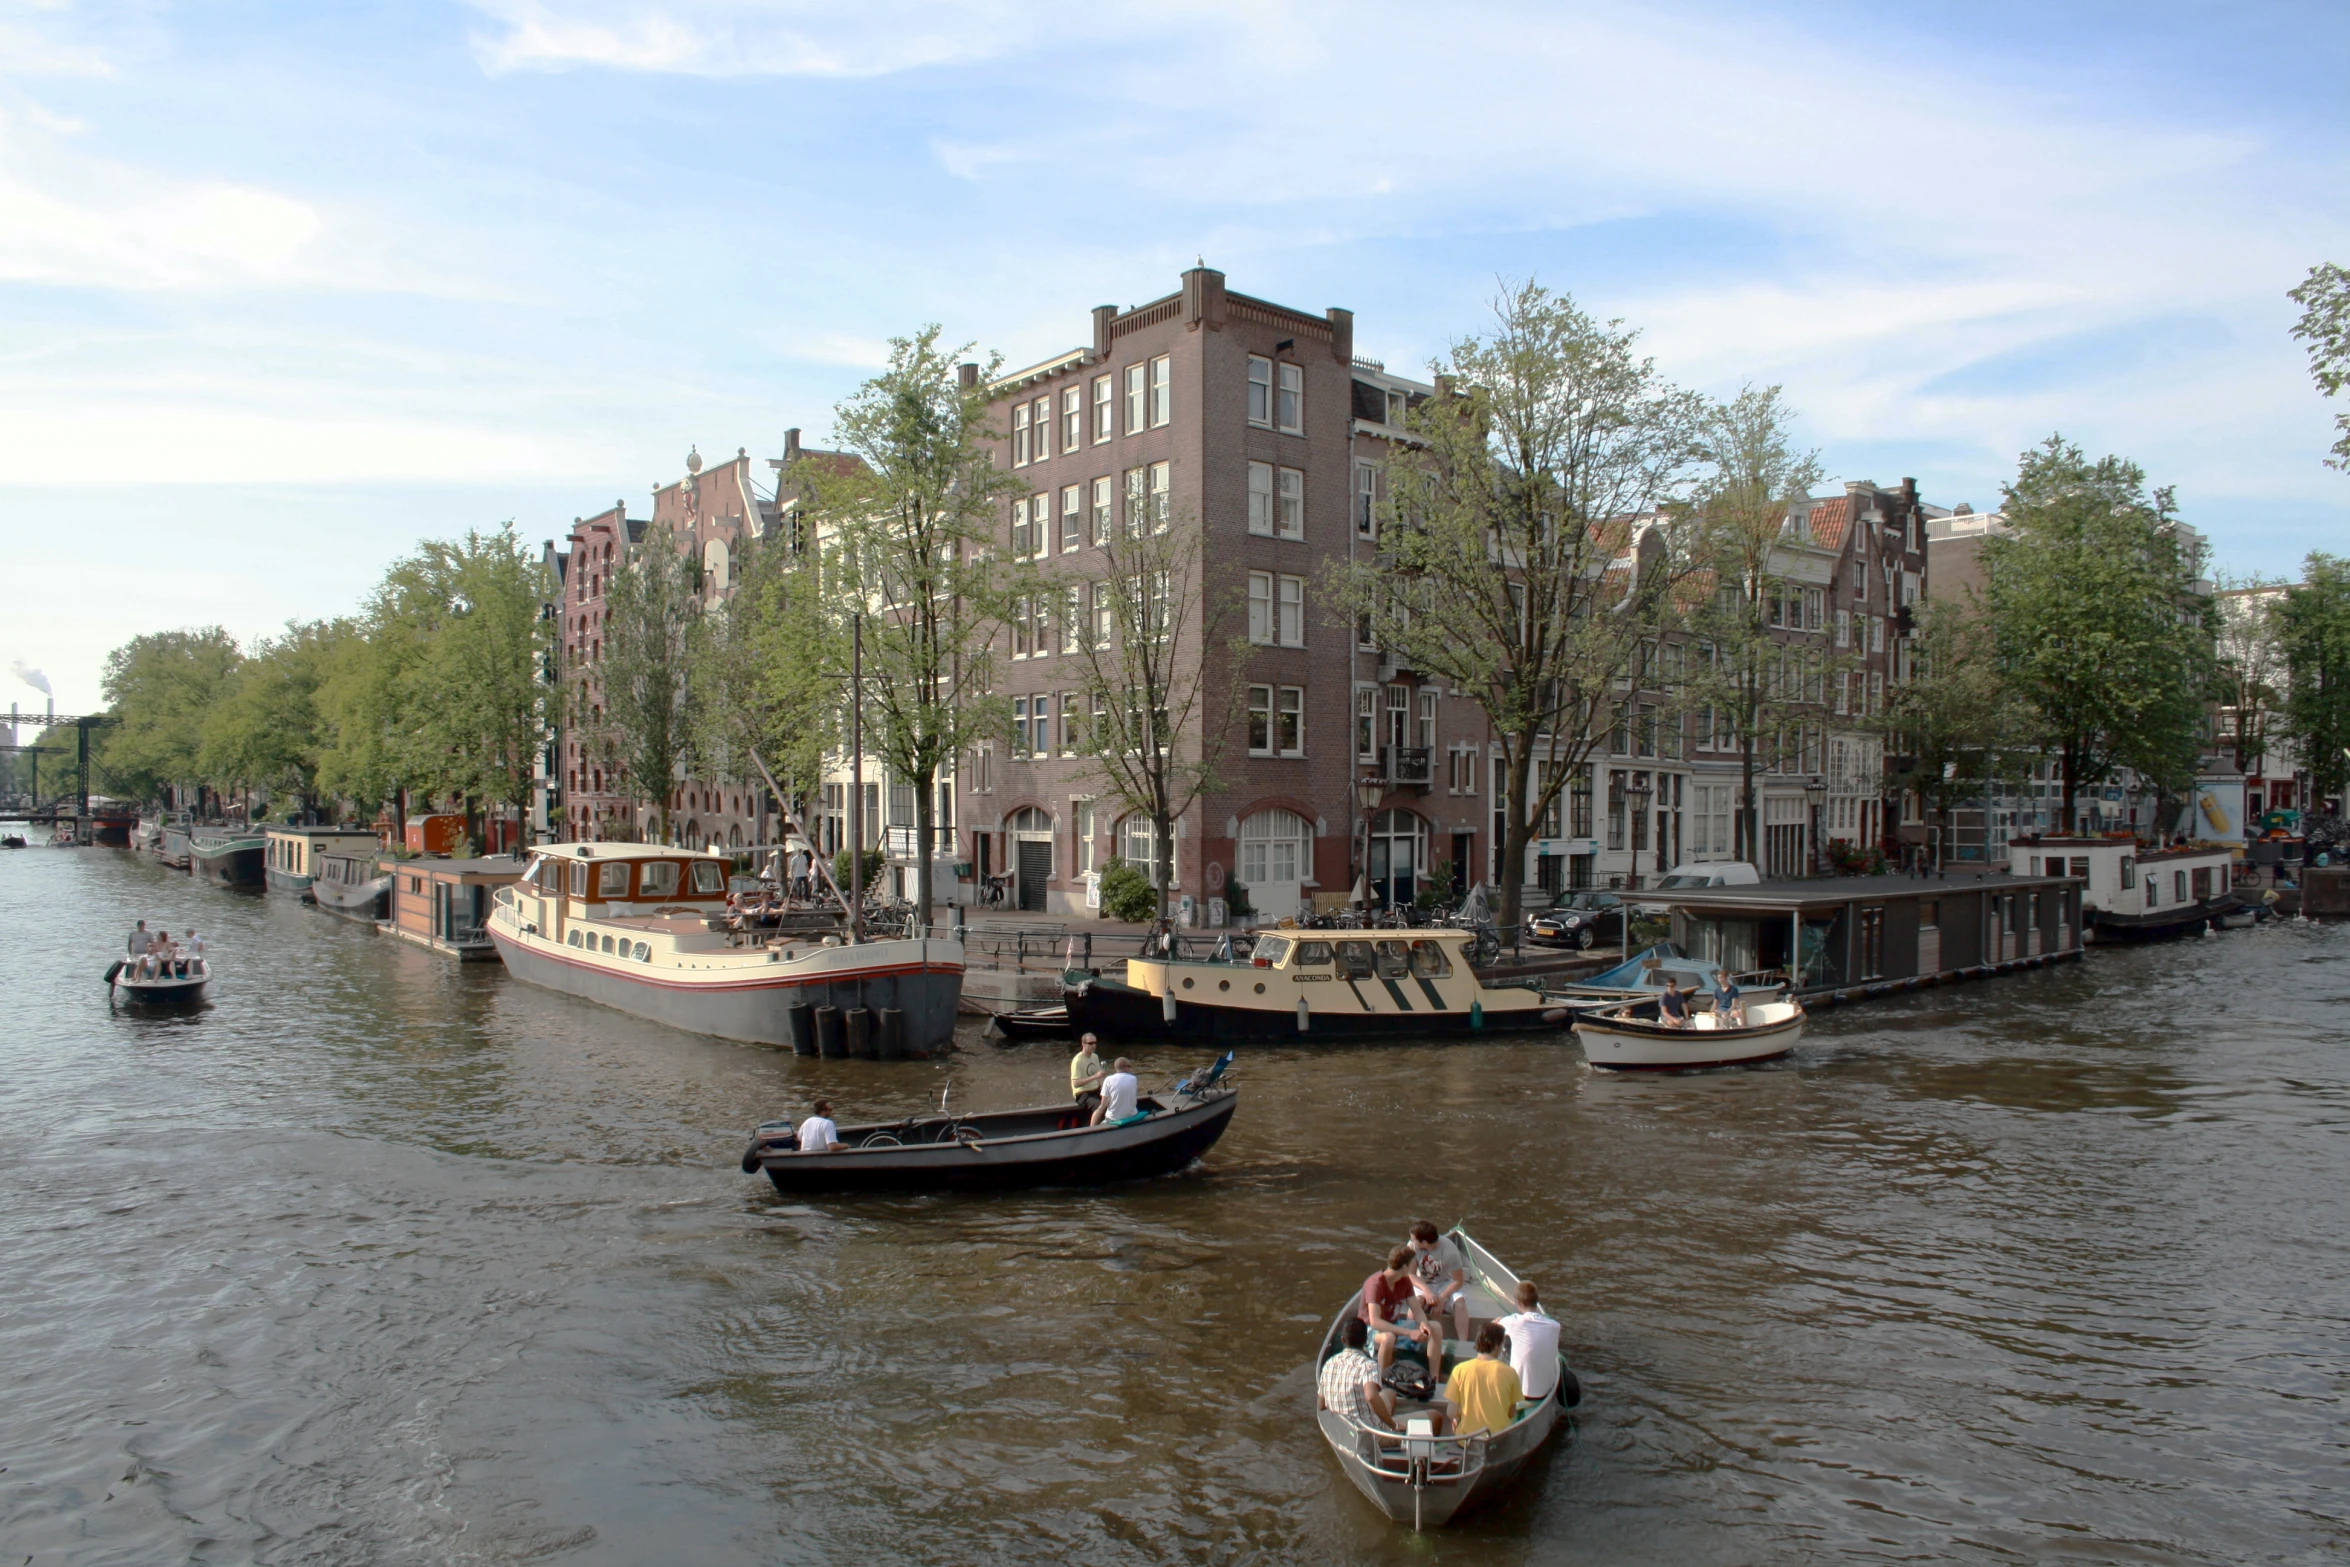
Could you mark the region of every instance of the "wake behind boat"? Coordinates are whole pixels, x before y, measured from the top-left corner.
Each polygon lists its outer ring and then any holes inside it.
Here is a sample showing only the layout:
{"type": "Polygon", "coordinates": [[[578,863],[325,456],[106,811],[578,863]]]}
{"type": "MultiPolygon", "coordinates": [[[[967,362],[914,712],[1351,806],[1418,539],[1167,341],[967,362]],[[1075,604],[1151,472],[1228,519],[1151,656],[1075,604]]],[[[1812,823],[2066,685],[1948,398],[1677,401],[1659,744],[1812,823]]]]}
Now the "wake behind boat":
{"type": "Polygon", "coordinates": [[[1134,1116],[1089,1125],[1086,1109],[1067,1103],[971,1115],[930,1115],[842,1128],[838,1147],[820,1152],[800,1151],[792,1122],[772,1122],[758,1126],[741,1163],[746,1174],[764,1170],[777,1191],[789,1195],[861,1191],[940,1191],[1102,1183],[1146,1178],[1182,1170],[1207,1151],[1222,1135],[1237,1108],[1237,1088],[1220,1080],[1232,1057],[1228,1054],[1204,1071],[1158,1094],[1139,1097],[1134,1116]]]}

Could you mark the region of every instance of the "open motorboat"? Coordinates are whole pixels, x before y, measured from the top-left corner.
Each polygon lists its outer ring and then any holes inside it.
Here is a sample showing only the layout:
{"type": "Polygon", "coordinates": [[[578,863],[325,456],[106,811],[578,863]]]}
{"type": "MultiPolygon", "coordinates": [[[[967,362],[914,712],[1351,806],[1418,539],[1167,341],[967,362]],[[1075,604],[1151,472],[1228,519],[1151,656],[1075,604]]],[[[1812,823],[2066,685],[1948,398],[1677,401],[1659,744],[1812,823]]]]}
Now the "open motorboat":
{"type": "Polygon", "coordinates": [[[1134,1116],[1090,1126],[1087,1111],[1069,1103],[980,1114],[911,1116],[899,1121],[841,1128],[841,1147],[820,1153],[801,1153],[792,1122],[766,1123],[757,1128],[741,1163],[745,1173],[765,1172],[778,1192],[794,1195],[830,1192],[982,1189],[1048,1185],[1091,1185],[1167,1174],[1185,1168],[1219,1140],[1237,1108],[1237,1088],[1221,1079],[1232,1057],[1227,1052],[1214,1065],[1160,1093],[1140,1096],[1134,1116]]]}
{"type": "Polygon", "coordinates": [[[1709,997],[1692,997],[1687,1027],[1663,1022],[1655,1000],[1621,1004],[1581,1014],[1572,1026],[1592,1065],[1620,1069],[1684,1069],[1756,1062],[1787,1054],[1802,1036],[1807,1014],[1799,1002],[1788,999],[1759,999],[1742,1002],[1743,1024],[1728,1024],[1714,1013],[1709,997]]]}
{"type": "Polygon", "coordinates": [[[202,959],[183,959],[170,971],[142,975],[135,960],[115,960],[105,973],[111,1002],[154,1007],[187,1006],[202,1002],[211,977],[208,963],[202,959]]]}
{"type": "MultiPolygon", "coordinates": [[[[1333,1318],[1315,1361],[1317,1392],[1310,1395],[1317,1424],[1347,1478],[1392,1520],[1421,1528],[1442,1525],[1473,1503],[1503,1489],[1557,1430],[1564,1410],[1580,1403],[1580,1386],[1561,1353],[1555,1382],[1542,1397],[1519,1404],[1515,1420],[1499,1432],[1435,1435],[1430,1401],[1396,1396],[1396,1429],[1375,1429],[1320,1406],[1318,1390],[1320,1368],[1341,1350],[1341,1328],[1361,1307],[1359,1292],[1333,1318]]],[[[1468,1264],[1471,1327],[1511,1312],[1519,1278],[1457,1226],[1451,1233],[1468,1264]]],[[[1448,1339],[1445,1357],[1455,1363],[1474,1357],[1474,1344],[1448,1339]]],[[[1398,1345],[1398,1364],[1419,1353],[1416,1346],[1398,1345]]]]}

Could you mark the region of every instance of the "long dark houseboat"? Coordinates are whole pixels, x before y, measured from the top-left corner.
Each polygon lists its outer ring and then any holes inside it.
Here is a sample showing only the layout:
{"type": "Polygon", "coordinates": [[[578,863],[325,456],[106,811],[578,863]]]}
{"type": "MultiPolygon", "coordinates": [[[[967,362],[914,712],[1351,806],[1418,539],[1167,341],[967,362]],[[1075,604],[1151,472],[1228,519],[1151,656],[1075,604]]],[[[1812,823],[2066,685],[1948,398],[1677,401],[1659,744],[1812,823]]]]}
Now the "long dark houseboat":
{"type": "Polygon", "coordinates": [[[192,873],[216,885],[239,888],[264,886],[265,880],[266,837],[260,830],[216,826],[194,827],[188,830],[192,873]]]}

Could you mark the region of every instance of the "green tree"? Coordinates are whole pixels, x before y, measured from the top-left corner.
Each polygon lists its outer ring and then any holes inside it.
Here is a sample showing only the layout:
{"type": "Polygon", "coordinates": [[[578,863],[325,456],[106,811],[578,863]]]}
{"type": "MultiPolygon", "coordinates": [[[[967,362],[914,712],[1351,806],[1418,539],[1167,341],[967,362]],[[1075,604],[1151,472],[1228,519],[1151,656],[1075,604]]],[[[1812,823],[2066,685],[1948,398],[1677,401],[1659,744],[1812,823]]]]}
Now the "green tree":
{"type": "Polygon", "coordinates": [[[846,664],[840,631],[823,596],[818,558],[790,516],[763,538],[744,540],[735,557],[731,598],[706,610],[698,626],[692,653],[694,755],[712,777],[749,777],[755,751],[784,793],[780,804],[802,822],[819,795],[827,756],[838,743],[846,664]]]}
{"type": "Polygon", "coordinates": [[[2314,552],[2305,561],[2303,582],[2287,589],[2272,612],[2286,671],[2286,694],[2276,729],[2297,746],[2317,797],[2350,793],[2350,696],[2350,559],[2314,552]]]}
{"type": "Polygon", "coordinates": [[[1986,540],[1987,606],[2000,675],[2028,707],[2040,743],[2060,761],[2063,826],[2071,830],[2079,789],[2126,765],[2168,793],[2185,789],[2201,752],[2206,702],[2214,691],[2215,635],[2212,607],[2197,585],[2199,562],[2181,541],[2169,489],[2148,491],[2140,466],[2113,455],[2090,462],[2078,447],[2053,435],[2022,457],[2017,478],[2005,490],[2004,510],[2014,532],[1986,540]]]}
{"type": "Polygon", "coordinates": [[[671,805],[679,762],[688,755],[692,741],[689,666],[700,603],[700,565],[680,548],[666,524],[649,530],[610,579],[603,668],[604,724],[623,772],[636,796],[655,811],[654,839],[669,842],[671,805]]]}
{"type": "Polygon", "coordinates": [[[316,695],[344,640],[357,634],[348,622],[290,623],[282,637],[262,639],[227,679],[204,721],[201,762],[208,776],[225,783],[254,785],[269,791],[274,803],[288,796],[304,810],[316,804],[318,770],[324,746],[316,695]]]}
{"type": "Polygon", "coordinates": [[[406,706],[415,716],[413,742],[418,763],[437,791],[503,804],[520,820],[526,815],[541,753],[558,716],[561,688],[550,679],[558,626],[541,611],[553,595],[542,564],[522,543],[509,522],[489,534],[470,530],[461,541],[426,546],[441,601],[434,606],[432,633],[404,672],[406,706]]]}
{"type": "MultiPolygon", "coordinates": [[[[1194,518],[1162,515],[1148,495],[1129,500],[1134,510],[1100,542],[1095,575],[1061,577],[1041,594],[1032,624],[1059,622],[1062,648],[1077,673],[1075,699],[1082,715],[1063,712],[1063,724],[1077,724],[1084,770],[1123,811],[1146,815],[1153,825],[1154,913],[1163,922],[1173,866],[1173,824],[1219,783],[1218,768],[1247,690],[1238,675],[1248,651],[1247,639],[1232,635],[1239,602],[1234,591],[1212,587],[1203,531],[1194,518]]],[[[1036,750],[1049,751],[1051,740],[1039,737],[1036,750]]]]}
{"type": "Polygon", "coordinates": [[[1671,592],[1686,559],[1669,526],[1632,523],[1674,497],[1693,467],[1702,402],[1667,385],[1635,350],[1637,333],[1587,315],[1570,300],[1529,281],[1497,300],[1491,335],[1458,341],[1438,368],[1442,392],[1405,416],[1411,441],[1391,460],[1379,547],[1373,557],[1334,565],[1329,578],[1335,601],[1394,660],[1465,694],[1482,708],[1500,745],[1507,780],[1499,920],[1517,924],[1527,844],[1569,780],[1638,701],[1630,677],[1671,610],[1671,592]]]}
{"type": "Polygon", "coordinates": [[[1759,776],[1771,766],[1800,770],[1779,754],[1781,733],[1823,724],[1828,681],[1841,679],[1847,662],[1825,648],[1792,644],[1782,630],[1791,617],[1800,623],[1802,595],[1780,571],[1789,517],[1809,515],[1809,492],[1821,475],[1816,453],[1795,451],[1791,436],[1792,417],[1776,387],[1743,389],[1737,398],[1708,410],[1700,445],[1708,468],[1690,504],[1701,572],[1692,582],[1701,591],[1686,620],[1693,639],[1682,704],[1706,710],[1717,726],[1726,719],[1734,734],[1742,767],[1735,835],[1738,858],[1760,862],[1759,776]]]}
{"type": "MultiPolygon", "coordinates": [[[[2287,296],[2305,308],[2292,333],[2308,345],[2311,376],[2325,397],[2340,396],[2350,385],[2350,271],[2329,262],[2313,267],[2308,277],[2287,296]]],[[[2339,413],[2334,417],[2338,435],[2327,465],[2350,472],[2350,413],[2339,413]]]]}
{"type": "Polygon", "coordinates": [[[1913,678],[1890,689],[1886,722],[1888,743],[1908,764],[1895,783],[1916,790],[1929,810],[1944,819],[1959,801],[1985,793],[1996,781],[2014,777],[2031,758],[2033,734],[2030,715],[2001,677],[1994,636],[1986,615],[1970,604],[1946,598],[1921,605],[1913,648],[1913,678]]]}
{"type": "Polygon", "coordinates": [[[2246,577],[2221,577],[2215,601],[2217,612],[2217,669],[2224,704],[2233,710],[2232,755],[2238,771],[2249,771],[2266,747],[2269,724],[2278,701],[2285,666],[2273,614],[2281,583],[2256,573],[2246,577]]]}
{"type": "Polygon", "coordinates": [[[940,329],[932,324],[911,338],[892,339],[890,365],[836,409],[836,446],[854,462],[804,460],[788,478],[808,497],[807,513],[821,540],[827,613],[836,625],[862,615],[864,743],[914,795],[917,817],[916,920],[927,923],[932,906],[937,780],[969,746],[1003,732],[1007,704],[992,689],[1007,600],[994,542],[1005,499],[1025,486],[995,465],[989,383],[996,360],[968,387],[961,384],[956,359],[939,347],[940,329]]]}
{"type": "Polygon", "coordinates": [[[108,654],[102,688],[108,705],[118,719],[97,741],[97,755],[115,792],[140,800],[160,800],[166,789],[191,787],[210,781],[204,766],[205,722],[244,659],[236,642],[218,626],[202,629],[151,633],[137,637],[108,654]]]}

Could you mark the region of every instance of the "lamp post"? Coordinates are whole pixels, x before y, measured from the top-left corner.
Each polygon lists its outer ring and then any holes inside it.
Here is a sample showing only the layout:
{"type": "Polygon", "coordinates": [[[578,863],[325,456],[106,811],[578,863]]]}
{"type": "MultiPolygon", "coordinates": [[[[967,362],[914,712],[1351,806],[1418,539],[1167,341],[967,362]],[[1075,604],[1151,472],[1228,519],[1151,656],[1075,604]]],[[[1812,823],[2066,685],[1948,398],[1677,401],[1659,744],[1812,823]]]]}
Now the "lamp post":
{"type": "Polygon", "coordinates": [[[1371,895],[1368,878],[1372,814],[1384,795],[1386,787],[1384,778],[1374,773],[1359,776],[1354,785],[1354,800],[1361,829],[1361,848],[1358,861],[1359,868],[1358,885],[1363,889],[1363,906],[1367,911],[1371,895]]]}
{"type": "MultiPolygon", "coordinates": [[[[1651,826],[1646,813],[1654,795],[1653,787],[1648,782],[1635,782],[1626,789],[1626,798],[1629,812],[1633,820],[1643,827],[1651,826]]],[[[1640,885],[1638,851],[1634,849],[1629,887],[1635,891],[1640,885]]],[[[1634,832],[1629,836],[1635,840],[1646,835],[1644,832],[1634,832]]]]}
{"type": "Polygon", "coordinates": [[[1808,807],[1810,842],[1809,862],[1811,873],[1816,874],[1820,865],[1820,817],[1828,791],[1823,780],[1815,776],[1805,783],[1804,792],[1808,807]]]}

